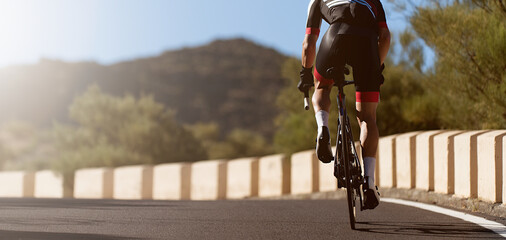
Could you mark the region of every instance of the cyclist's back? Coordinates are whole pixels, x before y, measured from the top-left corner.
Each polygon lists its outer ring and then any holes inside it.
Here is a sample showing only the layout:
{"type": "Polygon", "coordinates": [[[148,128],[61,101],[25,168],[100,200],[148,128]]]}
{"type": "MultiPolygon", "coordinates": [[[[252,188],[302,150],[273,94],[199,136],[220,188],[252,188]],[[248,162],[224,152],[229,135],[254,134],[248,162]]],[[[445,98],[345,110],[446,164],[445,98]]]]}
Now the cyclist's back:
{"type": "Polygon", "coordinates": [[[380,28],[386,28],[386,20],[384,11],[381,2],[377,0],[313,0],[309,6],[306,33],[318,35],[322,19],[328,22],[330,26],[322,40],[316,61],[315,77],[318,79],[317,88],[334,84],[333,81],[327,74],[326,70],[331,67],[335,67],[338,71],[342,69],[347,63],[353,67],[354,79],[356,83],[356,89],[360,96],[366,98],[379,98],[380,74],[380,62],[378,50],[378,36],[380,28]]]}
{"type": "Polygon", "coordinates": [[[383,7],[380,1],[376,0],[311,0],[308,10],[307,30],[312,31],[319,32],[322,19],[331,25],[335,23],[344,23],[348,26],[343,26],[339,34],[369,34],[372,36],[378,34],[378,27],[386,27],[386,19],[383,7]]]}

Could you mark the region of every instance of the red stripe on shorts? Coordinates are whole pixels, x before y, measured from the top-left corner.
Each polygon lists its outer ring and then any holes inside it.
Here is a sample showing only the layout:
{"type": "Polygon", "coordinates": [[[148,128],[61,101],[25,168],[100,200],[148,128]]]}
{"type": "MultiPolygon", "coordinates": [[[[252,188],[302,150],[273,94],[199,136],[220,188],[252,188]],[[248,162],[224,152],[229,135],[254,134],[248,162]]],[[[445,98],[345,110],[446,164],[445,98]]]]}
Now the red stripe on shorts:
{"type": "Polygon", "coordinates": [[[322,86],[329,86],[334,84],[334,81],[331,79],[327,79],[323,77],[323,76],[319,74],[316,68],[315,66],[314,75],[317,80],[318,81],[322,83],[322,86]]]}
{"type": "Polygon", "coordinates": [[[380,96],[379,92],[356,92],[356,102],[379,102],[379,98],[380,96]]]}

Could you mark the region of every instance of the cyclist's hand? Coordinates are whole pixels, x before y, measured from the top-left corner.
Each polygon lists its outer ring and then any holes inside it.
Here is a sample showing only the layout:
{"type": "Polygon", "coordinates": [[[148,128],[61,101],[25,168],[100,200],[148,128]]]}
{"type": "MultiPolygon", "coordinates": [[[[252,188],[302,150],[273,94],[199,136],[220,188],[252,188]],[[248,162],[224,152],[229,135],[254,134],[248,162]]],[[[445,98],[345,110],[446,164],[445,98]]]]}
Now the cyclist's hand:
{"type": "Polygon", "coordinates": [[[314,86],[314,80],[312,70],[312,68],[306,68],[302,67],[302,69],[300,72],[300,80],[297,87],[298,87],[299,91],[300,91],[304,93],[308,91],[314,86]]]}
{"type": "Polygon", "coordinates": [[[380,85],[381,85],[383,84],[385,80],[383,74],[383,70],[385,69],[385,65],[383,63],[380,68],[380,85]]]}

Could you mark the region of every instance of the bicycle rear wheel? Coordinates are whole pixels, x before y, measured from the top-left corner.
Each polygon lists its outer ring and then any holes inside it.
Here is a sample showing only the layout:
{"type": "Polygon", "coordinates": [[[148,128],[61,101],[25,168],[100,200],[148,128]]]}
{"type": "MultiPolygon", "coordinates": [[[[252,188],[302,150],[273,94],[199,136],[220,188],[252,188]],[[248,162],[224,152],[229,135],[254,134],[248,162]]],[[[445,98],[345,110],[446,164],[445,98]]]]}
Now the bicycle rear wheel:
{"type": "MultiPolygon", "coordinates": [[[[345,177],[347,197],[348,208],[349,212],[350,225],[353,230],[355,229],[356,216],[355,191],[353,185],[351,168],[352,168],[351,164],[350,153],[349,142],[350,140],[348,135],[346,132],[346,121],[345,124],[341,125],[341,131],[340,131],[342,142],[341,146],[342,148],[342,155],[343,153],[342,160],[344,161],[345,177]]],[[[344,121],[339,121],[342,122],[344,121]]]]}

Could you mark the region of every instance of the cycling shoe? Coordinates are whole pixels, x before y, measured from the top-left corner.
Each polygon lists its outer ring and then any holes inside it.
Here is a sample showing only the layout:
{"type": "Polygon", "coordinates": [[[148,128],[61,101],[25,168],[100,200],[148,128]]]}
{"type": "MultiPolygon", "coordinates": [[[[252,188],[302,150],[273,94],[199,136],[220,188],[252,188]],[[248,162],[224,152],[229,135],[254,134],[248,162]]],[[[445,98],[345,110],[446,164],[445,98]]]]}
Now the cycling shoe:
{"type": "Polygon", "coordinates": [[[318,135],[316,143],[316,150],[317,156],[320,161],[324,163],[329,163],[335,158],[332,156],[332,152],[330,144],[330,135],[329,130],[326,126],[322,126],[322,128],[318,135]]]}
{"type": "Polygon", "coordinates": [[[379,194],[377,186],[372,185],[371,187],[369,181],[369,180],[367,176],[365,178],[365,184],[363,185],[364,199],[364,205],[363,209],[372,209],[376,208],[379,204],[380,200],[380,194],[379,194]]]}

